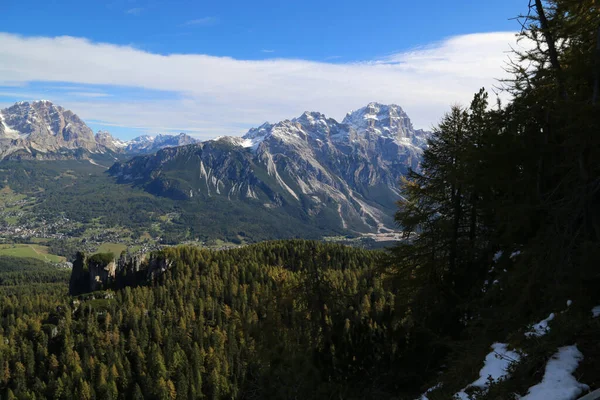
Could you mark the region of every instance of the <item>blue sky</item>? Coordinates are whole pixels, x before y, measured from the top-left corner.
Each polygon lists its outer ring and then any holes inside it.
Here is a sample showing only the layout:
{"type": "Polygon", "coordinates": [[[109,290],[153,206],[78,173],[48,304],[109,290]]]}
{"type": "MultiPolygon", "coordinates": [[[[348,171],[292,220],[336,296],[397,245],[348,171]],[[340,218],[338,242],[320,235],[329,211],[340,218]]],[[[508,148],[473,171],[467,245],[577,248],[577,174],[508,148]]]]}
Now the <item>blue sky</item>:
{"type": "Polygon", "coordinates": [[[43,97],[68,107],[83,117],[94,129],[105,128],[126,139],[141,133],[186,131],[199,137],[208,138],[223,134],[241,134],[246,129],[262,122],[294,117],[306,109],[315,109],[341,120],[345,112],[373,101],[398,103],[410,114],[418,127],[431,127],[451,102],[466,102],[479,85],[492,86],[502,73],[501,66],[519,24],[508,19],[526,11],[527,0],[449,1],[258,1],[112,0],[64,1],[3,0],[0,17],[0,46],[5,49],[0,56],[0,105],[43,97]]]}

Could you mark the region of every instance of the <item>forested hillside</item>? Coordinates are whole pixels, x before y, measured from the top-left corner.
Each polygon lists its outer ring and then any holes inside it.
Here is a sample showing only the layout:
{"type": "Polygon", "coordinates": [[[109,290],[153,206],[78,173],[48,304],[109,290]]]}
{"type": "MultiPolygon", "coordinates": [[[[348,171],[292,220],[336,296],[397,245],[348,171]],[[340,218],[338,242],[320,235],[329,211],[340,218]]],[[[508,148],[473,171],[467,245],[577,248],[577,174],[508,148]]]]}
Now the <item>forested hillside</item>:
{"type": "Polygon", "coordinates": [[[406,345],[395,340],[402,335],[403,326],[391,324],[395,307],[395,296],[375,268],[381,254],[341,246],[299,241],[265,243],[231,251],[203,251],[190,247],[169,248],[159,255],[173,261],[173,266],[153,284],[114,292],[97,292],[71,299],[52,290],[38,292],[27,285],[2,297],[2,346],[0,355],[4,373],[0,384],[5,395],[20,398],[102,399],[133,398],[179,399],[198,398],[319,398],[334,395],[346,398],[390,397],[403,382],[394,380],[406,354],[406,345]]]}
{"type": "MultiPolygon", "coordinates": [[[[453,362],[451,368],[443,368],[445,378],[436,378],[433,383],[443,382],[427,396],[431,399],[448,398],[474,379],[465,375],[480,369],[477,362],[470,364],[472,353],[480,351],[479,364],[494,341],[506,342],[526,359],[518,363],[513,359],[514,378],[482,390],[482,398],[512,398],[543,378],[544,366],[560,346],[578,346],[585,361],[576,375],[586,383],[598,386],[598,368],[600,326],[591,319],[590,310],[600,302],[599,244],[600,236],[600,167],[597,161],[600,149],[600,106],[600,9],[597,1],[531,0],[529,15],[521,17],[522,29],[520,39],[523,50],[512,54],[512,78],[502,83],[513,97],[509,104],[490,107],[488,94],[483,90],[476,94],[469,107],[453,107],[434,132],[422,163],[422,173],[409,176],[403,186],[405,201],[401,203],[397,218],[408,240],[394,249],[390,264],[401,288],[413,290],[411,308],[414,319],[431,337],[432,342],[444,344],[453,362]],[[552,313],[551,334],[522,336],[528,325],[552,313]]],[[[554,398],[575,398],[577,391],[568,396],[556,394],[554,398]]]]}
{"type": "MultiPolygon", "coordinates": [[[[182,246],[163,249],[148,257],[165,261],[164,274],[150,274],[124,288],[67,296],[67,277],[49,268],[39,275],[28,274],[18,259],[0,263],[0,395],[10,399],[399,399],[446,400],[539,399],[574,400],[588,390],[600,389],[600,194],[600,7],[596,0],[530,0],[530,14],[521,18],[523,51],[512,55],[512,79],[503,83],[512,96],[509,104],[497,104],[484,89],[476,93],[470,105],[452,107],[431,135],[419,171],[410,173],[403,181],[396,219],[406,239],[385,253],[309,241],[274,241],[221,252],[182,246]]],[[[95,255],[91,260],[100,268],[114,260],[114,255],[95,255]]],[[[89,279],[85,263],[77,270],[89,279]]]]}

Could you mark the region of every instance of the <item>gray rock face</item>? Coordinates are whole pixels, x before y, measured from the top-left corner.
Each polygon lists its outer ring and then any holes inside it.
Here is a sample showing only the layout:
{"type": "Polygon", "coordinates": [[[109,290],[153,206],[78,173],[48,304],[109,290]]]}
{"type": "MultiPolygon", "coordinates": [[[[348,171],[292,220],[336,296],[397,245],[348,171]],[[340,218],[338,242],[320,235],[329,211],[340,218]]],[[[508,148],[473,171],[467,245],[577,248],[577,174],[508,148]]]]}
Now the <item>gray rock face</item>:
{"type": "Polygon", "coordinates": [[[86,257],[83,253],[78,253],[74,261],[69,284],[69,293],[75,295],[108,289],[119,289],[128,286],[134,286],[154,280],[170,268],[173,263],[159,254],[143,254],[133,255],[123,254],[118,258],[106,258],[101,260],[93,257],[86,257]]]}
{"type": "Polygon", "coordinates": [[[242,137],[222,137],[215,140],[160,151],[155,155],[135,158],[125,163],[117,163],[108,171],[122,182],[129,182],[143,186],[152,193],[179,199],[187,199],[220,196],[225,201],[244,201],[268,208],[281,207],[294,208],[308,218],[326,215],[347,231],[360,232],[384,232],[394,227],[393,217],[400,179],[410,168],[417,169],[428,132],[414,130],[409,118],[400,107],[371,103],[366,107],[348,114],[342,124],[317,112],[306,112],[297,118],[273,124],[266,123],[251,130],[242,137]]]}
{"type": "Polygon", "coordinates": [[[108,149],[116,153],[122,152],[125,147],[127,146],[127,142],[125,142],[113,137],[108,131],[98,131],[95,135],[95,139],[96,143],[106,149],[108,149]]]}
{"type": "Polygon", "coordinates": [[[42,100],[31,102],[20,102],[10,107],[0,111],[0,159],[16,151],[20,150],[31,153],[55,153],[65,149],[71,150],[78,149],[84,149],[91,152],[97,152],[101,150],[90,128],[74,113],[50,102],[42,100]]]}

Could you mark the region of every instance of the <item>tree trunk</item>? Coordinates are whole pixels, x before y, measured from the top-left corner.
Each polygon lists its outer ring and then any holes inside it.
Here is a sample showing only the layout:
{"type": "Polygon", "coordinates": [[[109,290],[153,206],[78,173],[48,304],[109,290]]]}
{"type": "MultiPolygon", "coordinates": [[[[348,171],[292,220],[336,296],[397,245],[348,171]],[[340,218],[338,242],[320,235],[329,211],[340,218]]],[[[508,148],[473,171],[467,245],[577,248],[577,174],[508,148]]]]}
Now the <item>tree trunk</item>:
{"type": "Polygon", "coordinates": [[[592,98],[592,105],[596,104],[598,99],[600,88],[600,25],[597,31],[597,40],[595,52],[594,73],[594,84],[592,98]]]}
{"type": "Polygon", "coordinates": [[[553,68],[556,72],[559,89],[559,93],[563,100],[567,100],[568,96],[564,82],[562,70],[558,57],[555,40],[549,26],[541,0],[535,0],[536,9],[539,19],[540,24],[548,49],[550,61],[553,68]]]}

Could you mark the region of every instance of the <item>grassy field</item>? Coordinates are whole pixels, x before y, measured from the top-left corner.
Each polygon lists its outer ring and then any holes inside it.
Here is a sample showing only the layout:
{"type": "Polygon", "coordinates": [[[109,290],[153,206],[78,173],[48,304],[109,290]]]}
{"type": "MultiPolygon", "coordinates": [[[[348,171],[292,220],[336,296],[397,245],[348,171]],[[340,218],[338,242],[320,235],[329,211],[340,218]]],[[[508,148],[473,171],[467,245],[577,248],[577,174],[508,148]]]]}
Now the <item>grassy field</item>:
{"type": "Polygon", "coordinates": [[[121,253],[121,252],[127,249],[127,246],[123,244],[113,243],[104,243],[98,248],[97,253],[111,253],[116,254],[114,255],[118,257],[121,253]]]}
{"type": "Polygon", "coordinates": [[[41,238],[33,237],[29,239],[30,242],[36,244],[40,244],[49,242],[52,239],[46,238],[41,238]]]}
{"type": "Polygon", "coordinates": [[[67,260],[63,257],[48,253],[48,247],[34,244],[0,244],[0,256],[8,256],[26,258],[32,258],[49,262],[63,262],[67,260]]]}

